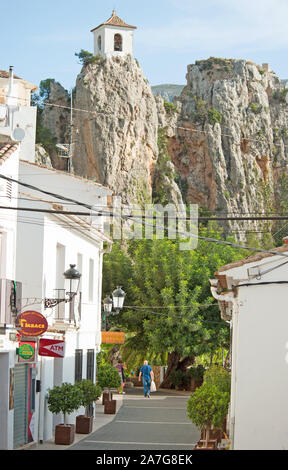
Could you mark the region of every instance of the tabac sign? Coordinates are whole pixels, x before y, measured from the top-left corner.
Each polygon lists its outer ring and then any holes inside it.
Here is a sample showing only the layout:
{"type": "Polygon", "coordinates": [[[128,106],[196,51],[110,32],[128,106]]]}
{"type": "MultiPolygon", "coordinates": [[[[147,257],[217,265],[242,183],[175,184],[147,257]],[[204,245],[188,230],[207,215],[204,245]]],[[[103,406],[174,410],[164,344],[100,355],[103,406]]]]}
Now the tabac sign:
{"type": "Polygon", "coordinates": [[[48,324],[46,319],[41,313],[34,311],[26,311],[17,317],[17,325],[20,329],[19,333],[23,336],[30,336],[34,337],[42,335],[48,328],[48,324]]]}

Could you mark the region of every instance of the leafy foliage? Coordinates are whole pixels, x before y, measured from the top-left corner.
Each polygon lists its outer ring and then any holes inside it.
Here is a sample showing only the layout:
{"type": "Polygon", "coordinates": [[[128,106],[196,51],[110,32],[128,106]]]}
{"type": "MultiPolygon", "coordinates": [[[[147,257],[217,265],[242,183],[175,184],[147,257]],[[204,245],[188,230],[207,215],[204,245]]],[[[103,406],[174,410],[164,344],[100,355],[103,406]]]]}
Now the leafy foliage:
{"type": "Polygon", "coordinates": [[[102,391],[101,386],[100,388],[99,384],[94,384],[92,381],[84,379],[83,380],[79,382],[76,384],[79,388],[81,392],[81,405],[85,407],[86,409],[86,413],[88,416],[88,408],[91,404],[99,399],[101,395],[102,391]]]}
{"type": "Polygon", "coordinates": [[[187,413],[192,422],[201,429],[213,426],[218,428],[222,428],[224,419],[227,414],[230,397],[230,374],[221,366],[212,366],[204,373],[204,383],[192,394],[187,403],[187,413]]]}
{"type": "Polygon", "coordinates": [[[81,49],[79,53],[75,53],[75,56],[77,56],[81,65],[85,66],[89,64],[96,63],[101,63],[105,62],[105,59],[99,54],[96,56],[93,55],[93,54],[86,50],[81,49]]]}
{"type": "Polygon", "coordinates": [[[121,384],[121,380],[118,372],[116,368],[111,365],[107,364],[105,365],[100,365],[98,368],[98,384],[101,388],[102,390],[106,388],[108,389],[121,387],[120,386],[121,384]]]}
{"type": "Polygon", "coordinates": [[[48,390],[48,407],[51,412],[55,414],[62,412],[64,416],[64,424],[66,424],[66,415],[71,413],[76,410],[81,406],[82,398],[82,393],[78,385],[73,385],[69,383],[64,382],[61,386],[56,386],[52,389],[48,390]]]}
{"type": "Polygon", "coordinates": [[[201,429],[213,425],[214,427],[221,428],[223,424],[224,419],[227,414],[230,396],[227,392],[223,393],[217,386],[207,382],[205,382],[192,394],[187,403],[187,412],[189,417],[195,425],[201,429]]]}
{"type": "MultiPolygon", "coordinates": [[[[226,323],[221,320],[218,306],[211,294],[209,279],[219,267],[244,256],[240,249],[199,240],[197,249],[189,251],[179,251],[179,241],[166,239],[146,240],[132,240],[122,251],[120,245],[114,246],[111,253],[106,256],[104,267],[104,292],[107,292],[107,285],[114,286],[120,282],[127,294],[125,301],[125,305],[133,305],[133,309],[124,308],[122,313],[112,319],[113,324],[130,334],[121,349],[121,354],[124,361],[134,356],[135,366],[139,365],[139,359],[147,355],[165,359],[168,354],[176,351],[181,357],[194,356],[214,352],[217,348],[229,345],[229,330],[226,323]]],[[[217,229],[203,227],[200,234],[221,239],[221,233],[217,229]]]]}

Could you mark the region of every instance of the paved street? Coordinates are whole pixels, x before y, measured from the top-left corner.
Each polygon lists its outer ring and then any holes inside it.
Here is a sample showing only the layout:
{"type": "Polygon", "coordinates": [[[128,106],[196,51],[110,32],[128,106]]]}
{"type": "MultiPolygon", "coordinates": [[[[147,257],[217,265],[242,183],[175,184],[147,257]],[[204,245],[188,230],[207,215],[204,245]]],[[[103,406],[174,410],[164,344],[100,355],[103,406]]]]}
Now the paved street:
{"type": "Polygon", "coordinates": [[[189,395],[180,394],[162,391],[158,391],[152,394],[150,399],[144,398],[142,388],[126,389],[127,394],[123,396],[123,403],[117,414],[113,420],[77,443],[69,447],[69,450],[182,450],[193,450],[195,444],[199,439],[200,433],[187,417],[186,406],[189,395]]]}

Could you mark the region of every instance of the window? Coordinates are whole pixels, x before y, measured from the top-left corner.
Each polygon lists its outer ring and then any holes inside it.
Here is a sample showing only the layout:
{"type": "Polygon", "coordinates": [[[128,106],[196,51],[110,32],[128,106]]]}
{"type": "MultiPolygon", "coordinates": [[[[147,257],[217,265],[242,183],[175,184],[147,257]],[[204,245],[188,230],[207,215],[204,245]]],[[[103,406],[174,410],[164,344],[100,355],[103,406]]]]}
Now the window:
{"type": "Polygon", "coordinates": [[[122,36],[119,34],[115,34],[114,37],[114,51],[122,51],[122,36]]]}
{"type": "Polygon", "coordinates": [[[82,379],[82,372],[83,354],[83,350],[81,349],[76,349],[75,352],[75,382],[80,382],[82,379]]]}
{"type": "Polygon", "coordinates": [[[92,302],[93,302],[94,296],[94,261],[95,260],[91,259],[89,261],[89,301],[92,302]]]}
{"type": "Polygon", "coordinates": [[[101,47],[102,43],[101,45],[102,39],[100,35],[99,34],[97,42],[98,46],[98,48],[101,52],[101,47]]]}
{"type": "Polygon", "coordinates": [[[95,357],[95,353],[94,349],[88,349],[87,352],[87,380],[92,380],[90,381],[94,382],[94,369],[95,357]]]}

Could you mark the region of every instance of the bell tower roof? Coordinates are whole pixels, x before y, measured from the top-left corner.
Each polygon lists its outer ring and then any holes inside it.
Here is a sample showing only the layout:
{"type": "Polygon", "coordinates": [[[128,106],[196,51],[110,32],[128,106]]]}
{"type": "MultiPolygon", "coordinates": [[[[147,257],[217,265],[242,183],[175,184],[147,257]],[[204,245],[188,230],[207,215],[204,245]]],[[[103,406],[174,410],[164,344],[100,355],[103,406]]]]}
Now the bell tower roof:
{"type": "Polygon", "coordinates": [[[99,25],[90,31],[92,32],[99,28],[100,27],[105,25],[110,26],[114,26],[124,28],[137,29],[137,27],[132,25],[130,25],[124,22],[121,18],[117,16],[116,11],[115,9],[114,9],[110,18],[105,22],[99,25]]]}

